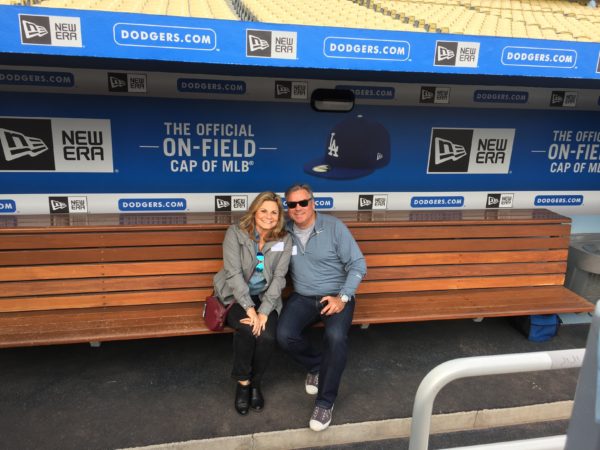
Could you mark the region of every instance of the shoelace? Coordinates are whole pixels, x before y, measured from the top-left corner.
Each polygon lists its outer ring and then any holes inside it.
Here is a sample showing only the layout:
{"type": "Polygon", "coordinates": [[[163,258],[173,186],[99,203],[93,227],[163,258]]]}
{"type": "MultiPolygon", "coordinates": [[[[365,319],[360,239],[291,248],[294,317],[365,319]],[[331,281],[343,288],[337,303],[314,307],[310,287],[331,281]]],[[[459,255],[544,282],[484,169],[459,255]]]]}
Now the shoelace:
{"type": "Polygon", "coordinates": [[[330,414],[331,410],[319,407],[315,407],[311,419],[316,420],[322,423],[326,423],[330,418],[330,414]]]}

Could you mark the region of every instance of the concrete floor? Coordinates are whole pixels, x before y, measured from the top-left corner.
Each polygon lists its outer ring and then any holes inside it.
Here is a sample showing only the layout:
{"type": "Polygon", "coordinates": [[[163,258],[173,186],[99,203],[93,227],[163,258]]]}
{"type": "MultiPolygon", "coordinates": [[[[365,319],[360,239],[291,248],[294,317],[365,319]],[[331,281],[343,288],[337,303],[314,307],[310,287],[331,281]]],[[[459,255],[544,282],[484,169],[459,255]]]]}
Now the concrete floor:
{"type": "MultiPolygon", "coordinates": [[[[233,409],[234,384],[229,377],[231,361],[231,335],[203,336],[103,343],[99,349],[86,344],[0,350],[0,448],[13,450],[28,449],[93,450],[123,448],[301,428],[306,428],[314,400],[303,391],[304,372],[278,350],[263,385],[266,402],[265,411],[241,417],[233,409]]],[[[466,320],[380,325],[365,330],[355,327],[351,330],[349,359],[334,414],[333,425],[411,417],[415,390],[427,372],[442,362],[458,357],[577,348],[585,347],[589,324],[563,326],[552,342],[530,343],[504,319],[487,319],[480,323],[466,320]]],[[[434,414],[539,404],[573,399],[578,375],[578,368],[557,371],[483,377],[454,381],[439,394],[434,406],[434,414]]],[[[312,335],[318,343],[320,329],[312,329],[312,335]]],[[[567,429],[559,421],[558,429],[567,429]]]]}

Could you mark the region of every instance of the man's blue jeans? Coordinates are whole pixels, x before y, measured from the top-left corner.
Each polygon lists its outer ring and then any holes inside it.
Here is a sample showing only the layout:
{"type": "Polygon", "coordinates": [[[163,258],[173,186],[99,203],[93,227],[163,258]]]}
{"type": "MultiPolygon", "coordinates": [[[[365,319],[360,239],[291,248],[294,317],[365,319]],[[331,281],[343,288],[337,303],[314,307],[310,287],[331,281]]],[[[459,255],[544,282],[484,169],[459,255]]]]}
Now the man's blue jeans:
{"type": "Polygon", "coordinates": [[[278,322],[277,336],[278,344],[310,373],[319,373],[319,384],[317,398],[315,404],[320,407],[331,408],[336,399],[341,378],[347,359],[347,335],[352,322],[355,300],[347,303],[341,312],[330,316],[320,315],[321,306],[319,302],[322,296],[305,296],[295,293],[285,303],[284,308],[278,322]],[[312,346],[306,334],[307,328],[320,320],[324,323],[323,351],[319,351],[312,346]]]}

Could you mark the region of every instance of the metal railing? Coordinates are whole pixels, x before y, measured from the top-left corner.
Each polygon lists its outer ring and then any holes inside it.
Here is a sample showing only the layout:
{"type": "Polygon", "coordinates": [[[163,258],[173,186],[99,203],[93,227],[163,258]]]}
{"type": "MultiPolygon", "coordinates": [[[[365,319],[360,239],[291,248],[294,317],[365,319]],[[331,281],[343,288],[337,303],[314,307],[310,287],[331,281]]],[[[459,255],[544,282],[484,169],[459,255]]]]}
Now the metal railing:
{"type": "MultiPolygon", "coordinates": [[[[432,413],[434,400],[442,388],[452,381],[468,377],[561,369],[581,367],[584,355],[586,349],[575,349],[553,351],[459,358],[440,364],[429,372],[422,381],[416,393],[413,410],[410,437],[409,450],[427,450],[428,446],[432,413]]],[[[539,446],[538,439],[519,441],[519,450],[527,450],[556,448],[563,449],[565,436],[554,436],[546,439],[545,447],[539,446]],[[547,445],[560,445],[562,438],[562,447],[550,447],[547,445]],[[532,446],[527,446],[529,441],[532,446]],[[552,444],[550,439],[555,440],[552,444]]],[[[484,448],[492,449],[494,447],[476,446],[469,449],[484,448]]]]}

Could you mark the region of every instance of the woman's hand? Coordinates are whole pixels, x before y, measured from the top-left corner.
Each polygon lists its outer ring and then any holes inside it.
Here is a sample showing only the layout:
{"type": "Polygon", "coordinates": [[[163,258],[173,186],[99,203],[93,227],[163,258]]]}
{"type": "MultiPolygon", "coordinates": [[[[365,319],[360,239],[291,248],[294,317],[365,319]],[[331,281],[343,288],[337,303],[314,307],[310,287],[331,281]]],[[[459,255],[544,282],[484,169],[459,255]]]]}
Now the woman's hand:
{"type": "Polygon", "coordinates": [[[247,317],[240,320],[240,324],[241,323],[248,325],[252,328],[253,335],[258,336],[260,333],[260,328],[259,317],[254,307],[252,307],[246,310],[247,317]]]}
{"type": "Polygon", "coordinates": [[[268,316],[262,313],[257,314],[255,308],[249,308],[246,312],[248,317],[239,321],[242,323],[248,325],[252,328],[252,332],[254,336],[258,337],[265,329],[268,318],[268,316]]]}
{"type": "Polygon", "coordinates": [[[268,316],[262,313],[259,313],[258,315],[259,333],[254,335],[258,336],[265,330],[267,321],[268,320],[268,316]]]}

